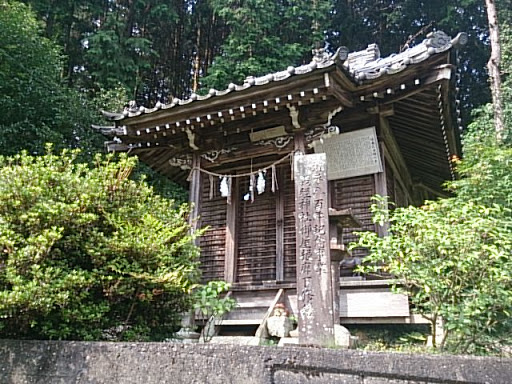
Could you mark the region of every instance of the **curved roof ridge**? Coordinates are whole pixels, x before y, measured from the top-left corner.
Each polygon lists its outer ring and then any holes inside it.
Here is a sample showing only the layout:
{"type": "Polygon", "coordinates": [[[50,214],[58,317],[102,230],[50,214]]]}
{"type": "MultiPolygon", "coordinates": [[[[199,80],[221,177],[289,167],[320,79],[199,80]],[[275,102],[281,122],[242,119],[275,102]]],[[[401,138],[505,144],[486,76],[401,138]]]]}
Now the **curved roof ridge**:
{"type": "Polygon", "coordinates": [[[196,101],[203,101],[215,97],[223,96],[233,92],[243,91],[252,87],[265,85],[274,82],[279,82],[294,76],[300,76],[321,69],[336,65],[344,69],[353,79],[357,84],[369,80],[373,80],[387,74],[394,74],[402,71],[411,64],[417,64],[436,54],[447,51],[455,46],[462,45],[468,41],[466,33],[460,33],[453,39],[441,31],[430,32],[420,44],[412,47],[408,47],[404,51],[381,58],[378,44],[369,44],[366,49],[349,53],[347,47],[341,47],[333,54],[326,53],[324,48],[313,50],[313,58],[310,63],[294,67],[290,66],[285,70],[267,74],[262,76],[248,76],[240,86],[231,82],[225,90],[210,89],[206,95],[199,95],[193,92],[188,99],[175,98],[168,104],[157,102],[153,108],[138,107],[132,100],[122,113],[103,112],[109,120],[121,120],[125,118],[148,114],[163,109],[168,109],[189,104],[196,101]]]}

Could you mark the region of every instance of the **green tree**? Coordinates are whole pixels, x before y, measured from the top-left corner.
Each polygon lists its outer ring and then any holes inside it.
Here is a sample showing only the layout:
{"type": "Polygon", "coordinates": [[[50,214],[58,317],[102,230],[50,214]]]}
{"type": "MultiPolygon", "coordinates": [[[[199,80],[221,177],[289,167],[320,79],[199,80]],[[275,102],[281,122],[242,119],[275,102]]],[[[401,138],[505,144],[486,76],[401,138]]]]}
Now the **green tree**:
{"type": "Polygon", "coordinates": [[[84,58],[87,63],[85,68],[86,72],[93,79],[93,84],[88,85],[98,88],[103,87],[107,89],[111,89],[122,84],[129,92],[134,100],[142,81],[143,72],[151,67],[150,60],[156,53],[151,47],[151,40],[145,37],[138,24],[135,15],[137,11],[137,2],[128,5],[114,2],[112,11],[104,18],[98,21],[99,27],[94,34],[84,37],[84,58]]]}
{"type": "Polygon", "coordinates": [[[88,126],[98,117],[91,112],[89,102],[80,94],[66,87],[61,78],[60,50],[55,44],[40,35],[39,23],[29,8],[21,3],[2,0],[0,5],[0,103],[2,110],[0,117],[0,154],[14,154],[25,148],[31,153],[43,153],[45,142],[51,142],[60,148],[83,147],[87,153],[102,148],[100,136],[93,133],[88,126]]]}
{"type": "Polygon", "coordinates": [[[396,277],[396,288],[409,294],[414,309],[432,322],[432,329],[440,316],[445,321],[446,339],[441,341],[441,345],[460,353],[477,353],[500,352],[501,347],[512,340],[512,202],[512,149],[496,139],[491,107],[483,109],[465,137],[465,160],[457,162],[457,170],[461,178],[447,184],[447,188],[453,193],[453,197],[426,202],[422,207],[395,208],[390,214],[381,202],[372,206],[375,221],[381,224],[388,219],[390,223],[390,236],[381,238],[373,233],[363,233],[357,245],[368,248],[370,252],[362,269],[365,273],[382,273],[396,277]]]}
{"type": "Polygon", "coordinates": [[[310,53],[315,43],[323,43],[325,37],[323,31],[328,27],[328,16],[331,10],[331,4],[329,0],[308,1],[296,1],[292,3],[284,1],[251,0],[245,2],[230,0],[216,0],[211,2],[215,13],[225,20],[229,33],[222,47],[220,54],[216,56],[207,76],[202,79],[202,83],[205,88],[225,89],[230,82],[239,83],[243,81],[246,76],[256,76],[281,70],[289,65],[296,65],[310,58],[310,53]]]}
{"type": "Polygon", "coordinates": [[[131,99],[136,99],[139,104],[151,106],[157,101],[168,102],[174,97],[186,97],[197,82],[199,77],[206,72],[225,36],[225,24],[213,13],[208,0],[173,0],[165,2],[155,0],[113,1],[83,0],[71,2],[67,0],[25,0],[34,8],[44,25],[45,35],[61,46],[65,55],[62,72],[70,85],[86,90],[89,95],[95,95],[98,90],[121,86],[125,88],[131,99]]]}
{"type": "MultiPolygon", "coordinates": [[[[510,342],[512,334],[512,261],[510,257],[512,250],[512,223],[510,209],[499,205],[489,207],[458,198],[427,202],[421,207],[396,208],[389,216],[390,236],[380,238],[374,233],[362,233],[358,245],[370,249],[370,254],[365,260],[362,270],[366,273],[382,273],[396,277],[396,290],[408,293],[415,311],[431,321],[434,341],[458,353],[479,353],[491,351],[496,352],[504,342],[510,342]],[[446,339],[440,341],[435,333],[435,323],[441,316],[445,323],[446,339]]],[[[383,204],[376,204],[372,207],[377,221],[383,221],[388,213],[381,208],[383,204]]]]}
{"type": "Polygon", "coordinates": [[[104,339],[129,340],[160,340],[170,336],[179,322],[178,316],[191,305],[190,295],[198,278],[197,259],[199,250],[193,245],[188,222],[188,209],[186,205],[175,206],[172,201],[159,197],[144,183],[130,180],[129,176],[137,160],[123,156],[116,162],[112,156],[104,157],[97,156],[93,167],[76,161],[77,151],[65,152],[60,156],[50,154],[34,157],[23,154],[8,158],[0,158],[0,319],[0,333],[2,337],[93,340],[104,339]]]}

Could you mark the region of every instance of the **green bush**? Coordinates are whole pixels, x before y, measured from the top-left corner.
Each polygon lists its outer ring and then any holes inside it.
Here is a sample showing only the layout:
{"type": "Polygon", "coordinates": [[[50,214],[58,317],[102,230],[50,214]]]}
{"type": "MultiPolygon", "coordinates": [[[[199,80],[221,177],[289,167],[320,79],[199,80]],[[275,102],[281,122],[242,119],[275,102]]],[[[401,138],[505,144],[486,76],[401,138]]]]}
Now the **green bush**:
{"type": "Polygon", "coordinates": [[[76,162],[77,151],[64,151],[61,155],[29,156],[25,153],[7,158],[0,158],[0,319],[0,337],[90,340],[104,339],[115,340],[158,340],[169,337],[179,323],[179,314],[191,306],[191,293],[198,278],[198,248],[192,244],[188,219],[189,208],[185,205],[175,206],[173,202],[156,195],[145,183],[130,181],[129,177],[137,159],[121,156],[116,162],[112,156],[97,156],[93,167],[76,162]]]}
{"type": "Polygon", "coordinates": [[[389,351],[413,353],[421,353],[432,352],[432,350],[426,346],[427,338],[429,334],[429,326],[425,324],[415,325],[410,324],[406,326],[402,324],[371,324],[367,325],[361,324],[347,327],[351,334],[358,337],[357,348],[369,351],[389,351]]]}
{"type": "Polygon", "coordinates": [[[211,340],[214,327],[222,322],[222,317],[236,307],[236,300],[232,298],[226,293],[222,298],[222,293],[229,291],[230,285],[224,281],[211,281],[204,285],[200,286],[195,292],[194,299],[194,308],[199,311],[206,321],[205,328],[203,331],[203,340],[207,342],[211,340]]]}
{"type": "Polygon", "coordinates": [[[389,213],[382,202],[373,205],[374,220],[379,223],[389,219],[390,225],[390,236],[382,238],[373,233],[362,233],[358,245],[368,248],[371,252],[362,268],[365,273],[383,272],[396,276],[398,284],[408,293],[415,310],[429,319],[433,325],[440,316],[445,320],[446,339],[441,341],[443,346],[460,353],[479,353],[500,352],[503,345],[512,341],[512,149],[504,146],[474,140],[467,143],[466,160],[458,164],[458,170],[464,177],[448,185],[454,193],[453,197],[426,202],[422,207],[398,208],[389,213]]]}

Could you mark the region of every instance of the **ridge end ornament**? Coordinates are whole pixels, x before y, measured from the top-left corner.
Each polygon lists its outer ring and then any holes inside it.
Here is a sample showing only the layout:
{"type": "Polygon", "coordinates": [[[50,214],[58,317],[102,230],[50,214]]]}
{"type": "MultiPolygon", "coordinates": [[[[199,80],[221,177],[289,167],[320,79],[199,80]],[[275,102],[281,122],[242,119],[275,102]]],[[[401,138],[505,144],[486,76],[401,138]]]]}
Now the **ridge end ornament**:
{"type": "Polygon", "coordinates": [[[336,63],[340,65],[342,64],[348,59],[349,51],[348,47],[344,46],[340,46],[333,55],[333,58],[336,63]]]}
{"type": "Polygon", "coordinates": [[[320,47],[318,46],[311,50],[313,51],[312,52],[313,58],[313,62],[321,63],[328,62],[331,58],[326,49],[325,46],[320,47]]]}
{"type": "Polygon", "coordinates": [[[427,35],[427,39],[425,41],[425,45],[428,47],[432,47],[437,49],[441,49],[449,47],[451,44],[451,39],[445,32],[441,31],[434,31],[436,32],[432,32],[427,35]]]}

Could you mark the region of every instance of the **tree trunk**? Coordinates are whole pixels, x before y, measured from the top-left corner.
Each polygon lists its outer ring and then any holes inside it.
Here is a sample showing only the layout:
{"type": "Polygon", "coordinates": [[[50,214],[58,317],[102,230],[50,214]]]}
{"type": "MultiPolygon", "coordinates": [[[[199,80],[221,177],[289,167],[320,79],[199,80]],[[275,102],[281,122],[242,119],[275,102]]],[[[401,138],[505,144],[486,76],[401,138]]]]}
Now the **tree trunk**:
{"type": "Polygon", "coordinates": [[[199,81],[201,66],[201,51],[200,53],[201,47],[201,20],[199,20],[197,30],[196,44],[195,46],[196,52],[194,60],[193,78],[192,91],[194,93],[198,91],[199,85],[199,81]]]}
{"type": "Polygon", "coordinates": [[[494,115],[496,138],[498,142],[501,142],[503,138],[504,128],[503,109],[501,93],[501,82],[500,71],[501,51],[499,39],[499,29],[498,18],[495,0],[485,0],[485,4],[487,9],[491,50],[491,55],[488,64],[488,70],[491,83],[491,87],[494,115]]]}

